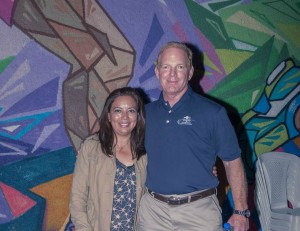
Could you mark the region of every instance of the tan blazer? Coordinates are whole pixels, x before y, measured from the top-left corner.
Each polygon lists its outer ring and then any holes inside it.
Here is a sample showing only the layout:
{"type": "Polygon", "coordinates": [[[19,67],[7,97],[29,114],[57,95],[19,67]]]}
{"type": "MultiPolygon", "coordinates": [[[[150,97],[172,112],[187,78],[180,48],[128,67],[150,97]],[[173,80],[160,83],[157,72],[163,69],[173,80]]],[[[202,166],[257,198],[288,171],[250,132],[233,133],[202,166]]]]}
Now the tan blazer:
{"type": "MultiPolygon", "coordinates": [[[[112,210],[114,181],[116,170],[116,160],[114,157],[110,158],[103,154],[99,140],[96,134],[85,140],[81,147],[77,156],[73,178],[70,203],[70,208],[71,218],[76,231],[91,230],[100,231],[109,231],[110,229],[112,210]]],[[[137,209],[144,190],[143,191],[146,175],[146,165],[147,159],[145,154],[137,162],[135,159],[136,181],[136,195],[137,209]]]]}

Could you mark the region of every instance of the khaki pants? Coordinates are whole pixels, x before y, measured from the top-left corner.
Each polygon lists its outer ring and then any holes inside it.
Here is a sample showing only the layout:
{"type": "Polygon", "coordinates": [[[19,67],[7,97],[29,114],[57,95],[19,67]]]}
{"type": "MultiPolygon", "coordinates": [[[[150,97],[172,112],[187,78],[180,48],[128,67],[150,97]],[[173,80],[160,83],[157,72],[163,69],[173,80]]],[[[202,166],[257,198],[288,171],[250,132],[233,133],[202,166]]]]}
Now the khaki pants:
{"type": "Polygon", "coordinates": [[[169,205],[154,198],[147,192],[143,196],[141,200],[139,210],[138,209],[137,231],[170,231],[174,230],[179,231],[222,231],[222,222],[221,209],[216,195],[209,196],[205,198],[197,200],[193,202],[180,205],[169,205]]]}

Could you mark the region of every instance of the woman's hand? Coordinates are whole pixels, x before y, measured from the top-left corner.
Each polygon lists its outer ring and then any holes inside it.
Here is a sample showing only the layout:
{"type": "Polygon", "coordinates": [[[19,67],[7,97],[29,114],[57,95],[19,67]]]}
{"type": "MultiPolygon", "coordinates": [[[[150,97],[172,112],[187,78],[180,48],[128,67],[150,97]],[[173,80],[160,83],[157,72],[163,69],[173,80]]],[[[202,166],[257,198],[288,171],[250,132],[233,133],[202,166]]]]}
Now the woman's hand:
{"type": "Polygon", "coordinates": [[[212,171],[213,175],[217,177],[218,176],[217,172],[218,174],[217,167],[215,166],[213,166],[213,170],[212,171]]]}

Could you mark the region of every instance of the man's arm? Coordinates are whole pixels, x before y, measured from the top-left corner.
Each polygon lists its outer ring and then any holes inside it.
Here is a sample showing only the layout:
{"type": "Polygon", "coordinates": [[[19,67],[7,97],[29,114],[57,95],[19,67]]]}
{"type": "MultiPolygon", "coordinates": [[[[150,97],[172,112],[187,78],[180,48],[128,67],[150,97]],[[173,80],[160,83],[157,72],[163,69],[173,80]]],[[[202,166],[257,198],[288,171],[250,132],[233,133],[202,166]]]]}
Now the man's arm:
{"type": "MultiPolygon", "coordinates": [[[[236,159],[231,161],[223,161],[227,177],[227,179],[231,187],[234,204],[234,209],[243,211],[247,209],[248,209],[247,200],[247,182],[242,161],[240,157],[236,159]]],[[[236,214],[233,214],[228,221],[234,228],[235,231],[247,231],[249,228],[249,219],[244,216],[236,214]]]]}

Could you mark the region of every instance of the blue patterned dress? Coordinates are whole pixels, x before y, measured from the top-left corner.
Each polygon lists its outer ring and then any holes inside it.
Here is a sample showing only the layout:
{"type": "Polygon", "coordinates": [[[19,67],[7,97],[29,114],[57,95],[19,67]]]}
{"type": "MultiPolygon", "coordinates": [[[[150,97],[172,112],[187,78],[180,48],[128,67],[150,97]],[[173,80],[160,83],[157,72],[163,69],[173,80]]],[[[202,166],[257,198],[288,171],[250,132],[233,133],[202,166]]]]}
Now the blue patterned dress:
{"type": "Polygon", "coordinates": [[[112,213],[111,224],[111,231],[126,231],[133,230],[134,225],[134,221],[136,209],[136,181],[135,166],[133,165],[128,167],[123,164],[116,159],[116,164],[117,168],[116,173],[114,184],[114,192],[112,213]]]}

